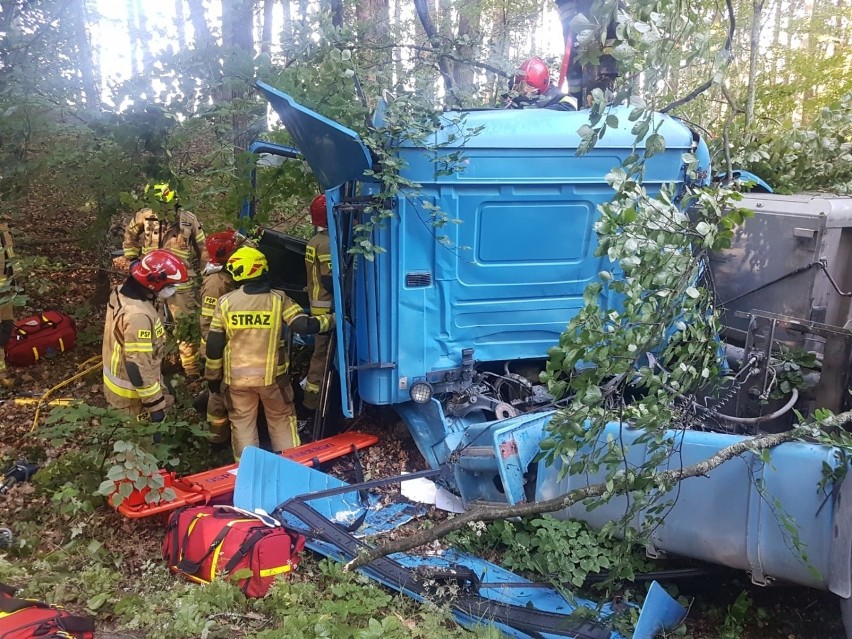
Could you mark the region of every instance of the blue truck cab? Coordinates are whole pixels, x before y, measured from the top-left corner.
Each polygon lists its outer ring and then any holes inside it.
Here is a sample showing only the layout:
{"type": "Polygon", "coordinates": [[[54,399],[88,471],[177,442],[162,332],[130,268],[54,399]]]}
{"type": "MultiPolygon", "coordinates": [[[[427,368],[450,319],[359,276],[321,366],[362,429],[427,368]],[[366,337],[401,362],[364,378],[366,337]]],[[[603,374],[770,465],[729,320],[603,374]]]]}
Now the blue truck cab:
{"type": "MultiPolygon", "coordinates": [[[[279,116],[326,193],[335,275],[338,357],[344,413],[352,417],[360,403],[394,406],[412,430],[423,455],[436,466],[455,444],[441,445],[447,432],[469,424],[515,416],[550,400],[537,379],[548,353],[583,302],[584,288],[609,264],[606,257],[595,256],[597,207],[614,195],[604,177],[634,150],[627,107],[609,109],[621,123],[584,156],[577,156],[580,127],[588,122],[588,113],[536,109],[492,109],[445,113],[427,148],[403,141],[390,149],[402,162],[401,177],[421,186],[402,191],[391,200],[392,216],[374,227],[368,241],[382,250],[366,259],[351,251],[358,238],[353,229],[370,217],[370,199],[378,195],[381,185],[364,172],[376,168],[370,151],[355,132],[305,108],[269,85],[258,85],[279,116]],[[461,150],[452,172],[437,171],[437,166],[461,150]],[[432,212],[436,209],[452,221],[436,229],[432,212]]],[[[667,149],[647,161],[645,183],[650,191],[685,180],[684,152],[706,154],[706,147],[684,124],[666,115],[655,115],[654,128],[665,137],[667,149]]],[[[372,122],[378,130],[383,126],[383,104],[372,122]]],[[[618,303],[613,300],[600,300],[605,308],[618,303]]]]}

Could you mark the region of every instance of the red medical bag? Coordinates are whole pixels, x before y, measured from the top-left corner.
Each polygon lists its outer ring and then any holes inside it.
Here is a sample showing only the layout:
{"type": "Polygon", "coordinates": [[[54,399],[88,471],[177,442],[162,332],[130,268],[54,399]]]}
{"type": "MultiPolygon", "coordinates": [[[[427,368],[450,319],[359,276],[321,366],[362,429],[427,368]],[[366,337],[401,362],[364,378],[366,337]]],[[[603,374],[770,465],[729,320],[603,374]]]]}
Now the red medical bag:
{"type": "Polygon", "coordinates": [[[237,581],[243,593],[250,597],[264,597],[277,575],[289,573],[297,564],[306,539],[300,535],[292,535],[283,528],[269,526],[259,519],[225,506],[200,506],[186,508],[173,513],[170,517],[163,545],[163,556],[172,571],[198,583],[209,583],[220,573],[227,576],[248,569],[252,574],[237,581]]]}
{"type": "Polygon", "coordinates": [[[0,583],[0,639],[94,639],[94,622],[91,618],[72,615],[60,607],[32,600],[14,598],[15,589],[0,583]]]}
{"type": "Polygon", "coordinates": [[[51,358],[74,347],[76,340],[76,328],[74,320],[69,316],[59,311],[49,310],[36,315],[24,318],[15,322],[15,328],[5,347],[7,363],[17,366],[29,366],[44,358],[51,358]]]}

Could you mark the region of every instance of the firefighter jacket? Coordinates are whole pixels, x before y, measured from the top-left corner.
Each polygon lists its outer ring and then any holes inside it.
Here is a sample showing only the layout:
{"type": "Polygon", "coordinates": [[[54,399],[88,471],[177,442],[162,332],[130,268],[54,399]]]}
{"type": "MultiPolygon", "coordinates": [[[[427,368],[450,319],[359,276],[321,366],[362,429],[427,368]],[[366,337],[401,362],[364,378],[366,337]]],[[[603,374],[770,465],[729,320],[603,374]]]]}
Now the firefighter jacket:
{"type": "Polygon", "coordinates": [[[288,363],[286,348],[282,348],[282,330],[284,325],[306,326],[308,321],[318,324],[318,329],[309,332],[325,332],[334,326],[334,316],[330,314],[315,318],[308,318],[301,307],[281,291],[266,289],[260,292],[248,293],[252,285],[247,284],[237,290],[220,297],[215,309],[208,336],[205,378],[212,381],[223,380],[229,387],[242,387],[265,386],[275,383],[276,378],[288,372],[288,363]]]}
{"type": "Polygon", "coordinates": [[[321,229],[309,241],[306,248],[305,259],[307,279],[307,291],[309,295],[311,315],[317,316],[329,313],[333,304],[333,295],[324,287],[323,280],[331,275],[331,265],[330,242],[327,230],[321,229]]]}
{"type": "Polygon", "coordinates": [[[163,220],[150,208],[143,208],[135,213],[134,218],[125,230],[123,245],[124,255],[128,260],[133,260],[156,249],[167,249],[179,257],[186,263],[190,278],[186,283],[179,284],[175,287],[179,290],[192,288],[196,273],[192,264],[196,260],[201,268],[210,260],[206,248],[206,237],[201,224],[194,214],[181,208],[177,210],[174,221],[163,220]]]}
{"type": "Polygon", "coordinates": [[[234,290],[236,285],[231,276],[222,269],[203,278],[201,289],[201,299],[200,328],[202,345],[206,344],[206,339],[209,331],[215,308],[219,298],[225,294],[234,290]]]}
{"type": "Polygon", "coordinates": [[[13,248],[12,238],[7,223],[0,223],[0,320],[9,320],[13,319],[13,314],[12,291],[10,287],[12,283],[13,272],[12,261],[15,256],[13,248]]]}
{"type": "Polygon", "coordinates": [[[104,391],[108,402],[118,408],[127,408],[141,403],[143,409],[150,413],[165,408],[166,402],[161,384],[161,365],[165,341],[165,330],[151,301],[128,296],[126,287],[112,290],[107,308],[102,349],[104,391]]]}

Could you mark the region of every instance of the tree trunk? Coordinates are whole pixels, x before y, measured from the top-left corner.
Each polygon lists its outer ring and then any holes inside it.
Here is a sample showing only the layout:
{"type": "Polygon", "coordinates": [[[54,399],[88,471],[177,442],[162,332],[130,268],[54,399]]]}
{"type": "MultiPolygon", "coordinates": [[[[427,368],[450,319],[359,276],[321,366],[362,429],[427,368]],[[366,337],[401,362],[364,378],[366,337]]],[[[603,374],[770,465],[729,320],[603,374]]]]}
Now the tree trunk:
{"type": "Polygon", "coordinates": [[[70,8],[69,15],[73,23],[78,59],[79,69],[81,74],[83,94],[85,102],[85,111],[90,114],[97,114],[101,109],[99,73],[95,66],[91,44],[88,37],[87,26],[87,10],[85,0],[76,0],[70,8]]]}
{"type": "Polygon", "coordinates": [[[760,52],[760,39],[762,24],[762,14],[765,0],[752,0],[752,21],[750,39],[750,49],[746,107],[745,120],[745,129],[748,131],[753,125],[757,85],[758,63],[760,52]]]}
{"type": "Polygon", "coordinates": [[[150,33],[147,27],[147,17],[143,6],[141,0],[136,0],[136,14],[139,32],[141,40],[140,41],[142,57],[142,71],[150,71],[153,67],[153,58],[150,46],[151,38],[150,33]]]}
{"type": "Polygon", "coordinates": [[[187,46],[184,9],[183,0],[174,0],[175,10],[175,28],[177,36],[177,41],[179,50],[185,50],[187,46]]]}
{"type": "Polygon", "coordinates": [[[439,36],[432,21],[428,6],[426,0],[414,0],[415,9],[421,26],[431,47],[436,50],[437,60],[437,65],[442,77],[446,94],[445,99],[446,102],[452,104],[456,102],[454,93],[455,89],[453,83],[451,70],[446,57],[440,54],[441,46],[439,36]]]}
{"type": "Polygon", "coordinates": [[[230,98],[232,135],[235,152],[246,151],[256,135],[257,131],[256,126],[257,114],[244,103],[250,94],[254,73],[252,63],[254,57],[253,28],[253,0],[222,0],[222,38],[226,61],[226,80],[229,90],[224,98],[230,98]]]}
{"type": "Polygon", "coordinates": [[[206,12],[202,0],[187,0],[190,16],[190,20],[192,24],[194,33],[194,45],[196,49],[203,52],[212,47],[215,43],[213,36],[207,23],[206,12]]]}
{"type": "Polygon", "coordinates": [[[126,0],[127,28],[128,36],[130,40],[131,58],[131,72],[134,76],[139,75],[141,71],[140,40],[141,40],[136,15],[136,4],[135,0],[126,0]]]}
{"type": "Polygon", "coordinates": [[[293,23],[291,11],[291,4],[289,0],[284,0],[283,5],[282,39],[286,42],[293,38],[293,23]]]}
{"type": "Polygon", "coordinates": [[[392,63],[391,50],[377,48],[389,43],[389,22],[390,10],[388,0],[360,0],[356,6],[356,18],[358,33],[358,40],[375,52],[368,54],[374,59],[373,63],[368,65],[364,75],[361,79],[365,87],[376,84],[377,75],[392,63]]]}
{"type": "MultiPolygon", "coordinates": [[[[261,54],[268,59],[271,54],[272,26],[273,16],[273,9],[275,4],[275,0],[263,0],[263,12],[260,49],[261,54]]],[[[285,4],[289,3],[285,0],[285,4]]]]}
{"type": "MultiPolygon", "coordinates": [[[[394,87],[402,85],[405,74],[401,51],[398,47],[393,49],[393,81],[394,87]]],[[[402,23],[402,14],[401,10],[402,0],[394,0],[393,24],[398,30],[402,23]]]]}
{"type": "MultiPolygon", "coordinates": [[[[471,2],[459,7],[459,13],[457,39],[466,37],[469,44],[458,46],[458,57],[463,60],[476,60],[477,49],[481,40],[480,28],[481,22],[482,8],[480,2],[471,2]]],[[[475,91],[474,72],[474,67],[463,62],[457,62],[453,68],[454,81],[458,91],[465,92],[471,92],[475,91]]]]}
{"type": "MultiPolygon", "coordinates": [[[[320,0],[320,8],[322,12],[327,12],[331,14],[332,22],[333,26],[338,27],[342,27],[344,23],[344,16],[342,0],[320,0]]],[[[362,5],[359,1],[356,5],[356,10],[362,5]]]]}

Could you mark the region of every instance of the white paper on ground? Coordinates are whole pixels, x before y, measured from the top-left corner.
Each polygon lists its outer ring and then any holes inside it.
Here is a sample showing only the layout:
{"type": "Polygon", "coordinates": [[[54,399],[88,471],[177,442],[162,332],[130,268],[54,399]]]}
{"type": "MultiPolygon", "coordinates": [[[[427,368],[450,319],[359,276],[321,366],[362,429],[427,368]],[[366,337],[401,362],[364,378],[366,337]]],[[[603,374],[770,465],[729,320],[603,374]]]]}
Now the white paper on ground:
{"type": "Polygon", "coordinates": [[[465,512],[461,499],[447,490],[441,487],[437,487],[435,507],[453,513],[461,513],[465,512]]]}
{"type": "Polygon", "coordinates": [[[401,492],[403,496],[412,501],[419,503],[434,505],[438,508],[453,513],[460,513],[465,511],[460,499],[456,496],[444,488],[436,485],[434,481],[423,477],[414,479],[401,481],[401,492]]]}

